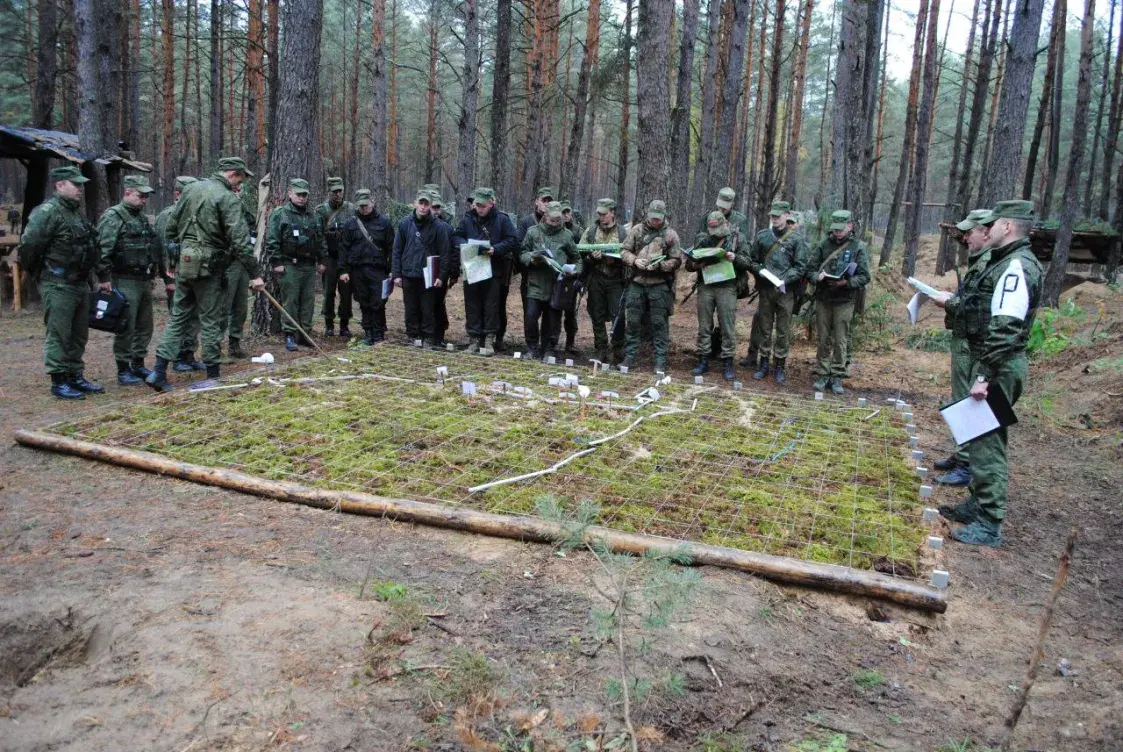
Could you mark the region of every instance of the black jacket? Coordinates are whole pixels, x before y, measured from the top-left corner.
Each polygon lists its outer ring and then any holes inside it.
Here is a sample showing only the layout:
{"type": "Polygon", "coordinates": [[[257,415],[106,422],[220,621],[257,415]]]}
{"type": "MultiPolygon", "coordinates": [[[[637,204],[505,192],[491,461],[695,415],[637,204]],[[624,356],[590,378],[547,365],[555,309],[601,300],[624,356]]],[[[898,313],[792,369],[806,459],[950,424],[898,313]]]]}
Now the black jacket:
{"type": "Polygon", "coordinates": [[[519,253],[519,243],[514,225],[506,214],[498,211],[493,207],[486,218],[480,218],[474,208],[464,214],[452,237],[453,252],[458,254],[459,246],[469,240],[488,240],[494,250],[492,258],[493,273],[500,273],[519,253]]]}
{"type": "Polygon", "coordinates": [[[365,217],[358,214],[346,220],[343,224],[341,232],[340,272],[349,274],[353,268],[361,266],[372,266],[388,272],[390,268],[394,242],[394,229],[389,219],[376,211],[365,217]],[[370,238],[369,243],[359,227],[360,221],[370,238]]]}
{"type": "Polygon", "coordinates": [[[439,276],[444,281],[458,277],[458,259],[453,255],[449,228],[447,224],[430,216],[422,220],[417,219],[415,211],[399,222],[394,239],[391,276],[395,278],[401,277],[422,278],[426,257],[439,256],[439,276]]]}

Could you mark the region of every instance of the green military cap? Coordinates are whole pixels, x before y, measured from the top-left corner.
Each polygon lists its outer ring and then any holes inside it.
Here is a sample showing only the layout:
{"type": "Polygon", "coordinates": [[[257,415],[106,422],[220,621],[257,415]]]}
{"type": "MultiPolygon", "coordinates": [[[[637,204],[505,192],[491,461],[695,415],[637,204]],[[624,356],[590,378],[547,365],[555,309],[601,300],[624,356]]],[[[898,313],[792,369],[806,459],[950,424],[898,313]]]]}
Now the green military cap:
{"type": "Polygon", "coordinates": [[[666,213],[666,205],[664,201],[657,199],[650,202],[647,212],[647,217],[650,218],[665,219],[666,213]]]}
{"type": "Polygon", "coordinates": [[[718,207],[727,210],[731,209],[736,196],[734,189],[730,187],[724,187],[719,191],[717,200],[715,202],[718,207]]]}
{"type": "Polygon", "coordinates": [[[181,191],[189,184],[197,182],[197,178],[185,175],[176,177],[173,189],[181,191]]]}
{"type": "Polygon", "coordinates": [[[222,157],[218,163],[218,169],[220,172],[233,171],[241,171],[250,177],[254,177],[254,173],[249,170],[246,166],[244,159],[237,157],[222,157]]]}
{"type": "Polygon", "coordinates": [[[470,197],[473,202],[477,204],[484,205],[495,201],[496,197],[495,189],[488,187],[479,187],[473,191],[470,197]]]}
{"type": "Polygon", "coordinates": [[[439,192],[430,192],[430,202],[431,206],[436,207],[444,207],[443,198],[439,192]]]}
{"type": "Polygon", "coordinates": [[[124,177],[124,186],[125,190],[132,189],[142,194],[151,194],[155,189],[151,187],[146,178],[136,175],[129,175],[124,177]]]}
{"type": "Polygon", "coordinates": [[[548,218],[561,218],[563,210],[561,204],[555,201],[552,201],[547,204],[545,213],[548,218]]]}
{"type": "Polygon", "coordinates": [[[344,188],[344,180],[340,177],[328,177],[327,182],[327,187],[329,192],[338,190],[343,192],[344,188]]]}
{"type": "Polygon", "coordinates": [[[553,199],[556,192],[552,187],[540,187],[537,192],[537,199],[553,199]]]}
{"type": "Polygon", "coordinates": [[[310,193],[309,184],[307,180],[300,178],[291,178],[289,182],[289,189],[296,194],[306,194],[310,193]]]}
{"type": "Polygon", "coordinates": [[[424,189],[420,189],[416,194],[415,201],[423,201],[426,203],[431,203],[433,197],[431,192],[424,189]]]}
{"type": "Polygon", "coordinates": [[[964,220],[957,224],[956,228],[962,232],[967,232],[979,225],[989,224],[992,219],[993,212],[988,209],[977,209],[971,211],[964,220]]]}
{"type": "Polygon", "coordinates": [[[728,219],[724,213],[719,210],[710,212],[707,217],[707,225],[708,231],[711,235],[719,237],[727,236],[731,230],[728,219]]]}
{"type": "Polygon", "coordinates": [[[570,201],[566,200],[561,200],[558,202],[561,206],[563,211],[568,211],[572,212],[572,206],[570,201]]]}
{"type": "Polygon", "coordinates": [[[598,200],[597,213],[603,215],[611,211],[615,211],[617,206],[616,202],[610,198],[603,198],[598,200]]]}
{"type": "Polygon", "coordinates": [[[845,230],[847,223],[853,222],[851,212],[847,210],[839,210],[832,213],[830,217],[831,221],[830,228],[829,226],[830,231],[845,230]]]}
{"type": "Polygon", "coordinates": [[[50,172],[50,178],[53,183],[64,181],[69,181],[78,184],[86,183],[89,179],[83,176],[78,167],[71,165],[66,165],[61,167],[53,168],[50,172]]]}
{"type": "Polygon", "coordinates": [[[791,206],[789,202],[783,201],[774,201],[771,206],[770,215],[773,216],[781,216],[791,211],[791,206]]]}
{"type": "Polygon", "coordinates": [[[418,190],[433,193],[440,193],[440,186],[437,184],[429,183],[424,185],[418,190]]]}
{"type": "Polygon", "coordinates": [[[989,225],[998,219],[1012,219],[1032,222],[1037,218],[1032,202],[1023,200],[1010,200],[998,202],[992,211],[992,216],[978,223],[989,225]]]}
{"type": "Polygon", "coordinates": [[[360,207],[369,206],[373,206],[373,202],[370,189],[359,189],[355,194],[355,204],[360,207]]]}

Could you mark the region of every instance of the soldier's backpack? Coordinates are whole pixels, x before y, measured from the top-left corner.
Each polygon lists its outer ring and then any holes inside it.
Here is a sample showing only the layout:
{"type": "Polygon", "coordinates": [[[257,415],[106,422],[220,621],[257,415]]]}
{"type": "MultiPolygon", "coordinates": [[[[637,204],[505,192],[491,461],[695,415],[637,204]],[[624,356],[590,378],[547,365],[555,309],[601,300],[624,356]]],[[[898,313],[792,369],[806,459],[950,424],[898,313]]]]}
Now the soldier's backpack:
{"type": "Polygon", "coordinates": [[[99,291],[91,294],[88,322],[89,328],[117,334],[123,333],[128,328],[128,313],[130,304],[125,295],[119,290],[115,288],[108,292],[99,291]]]}

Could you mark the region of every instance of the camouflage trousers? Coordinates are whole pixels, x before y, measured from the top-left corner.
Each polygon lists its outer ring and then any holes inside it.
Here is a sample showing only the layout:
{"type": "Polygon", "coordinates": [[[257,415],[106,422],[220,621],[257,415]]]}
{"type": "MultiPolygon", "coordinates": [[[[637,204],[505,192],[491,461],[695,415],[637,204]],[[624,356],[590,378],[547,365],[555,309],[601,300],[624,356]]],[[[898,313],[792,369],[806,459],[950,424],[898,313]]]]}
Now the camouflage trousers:
{"type": "MultiPolygon", "coordinates": [[[[972,360],[968,343],[965,339],[953,337],[951,343],[951,378],[952,400],[956,401],[969,395],[971,384],[971,372],[972,360]]],[[[960,465],[969,465],[969,447],[966,445],[958,447],[954,456],[956,463],[960,465]]]]}
{"type": "Polygon", "coordinates": [[[656,364],[666,365],[669,346],[669,319],[674,305],[674,295],[667,284],[661,283],[646,285],[633,282],[628,285],[625,301],[625,307],[627,320],[625,346],[625,358],[635,361],[641,338],[645,315],[649,315],[651,332],[656,364]]]}
{"type": "Polygon", "coordinates": [[[84,352],[88,338],[89,290],[85,283],[69,283],[59,279],[43,279],[40,283],[40,295],[44,304],[44,319],[46,334],[44,349],[46,372],[50,374],[75,374],[84,370],[84,352]]]}
{"type": "Polygon", "coordinates": [[[734,358],[736,347],[736,309],[737,305],[736,286],[734,282],[725,282],[714,285],[700,284],[697,291],[697,316],[698,324],[697,347],[699,357],[707,357],[711,354],[713,338],[714,317],[716,313],[721,342],[720,358],[734,358]]]}
{"type": "Polygon", "coordinates": [[[814,371],[816,376],[840,379],[847,378],[846,365],[849,361],[849,348],[851,326],[854,314],[854,301],[845,301],[833,302],[819,299],[814,302],[814,311],[818,342],[817,347],[817,359],[814,371]]]}
{"type": "Polygon", "coordinates": [[[587,299],[587,308],[592,324],[595,349],[599,352],[607,352],[611,338],[612,347],[617,349],[623,346],[625,326],[620,324],[613,331],[609,331],[620,310],[620,305],[624,290],[624,282],[618,278],[612,278],[594,271],[588,276],[587,299]]]}
{"type": "MultiPolygon", "coordinates": [[[[184,337],[179,352],[185,356],[193,354],[198,348],[199,342],[198,340],[201,327],[197,311],[195,314],[187,323],[184,330],[184,337]]],[[[166,303],[170,321],[170,315],[173,310],[173,306],[175,295],[174,292],[167,295],[166,303]]]]}
{"type": "Polygon", "coordinates": [[[764,358],[773,357],[777,359],[786,359],[790,351],[790,340],[794,299],[794,294],[790,291],[783,293],[766,283],[761,289],[758,301],[758,310],[754,322],[757,327],[758,338],[754,348],[764,358]]]}
{"type": "MultiPolygon", "coordinates": [[[[281,302],[289,316],[299,324],[309,336],[311,336],[315,303],[315,285],[317,273],[315,263],[302,263],[300,264],[286,264],[284,272],[280,279],[281,302]]],[[[298,336],[297,329],[288,317],[282,317],[282,329],[286,335],[298,336]]]]}
{"type": "Polygon", "coordinates": [[[249,306],[249,274],[242,263],[234,263],[226,270],[226,286],[223,303],[224,321],[224,333],[231,343],[237,343],[242,339],[249,306]]]}
{"type": "Polygon", "coordinates": [[[113,285],[124,294],[129,302],[126,331],[115,335],[113,347],[114,358],[117,362],[131,364],[145,359],[153,334],[153,307],[152,280],[145,278],[130,278],[121,277],[113,279],[113,285]]]}
{"type": "MultiPolygon", "coordinates": [[[[995,432],[970,442],[968,446],[970,463],[974,478],[969,489],[978,502],[979,509],[996,522],[1001,522],[1005,517],[1008,500],[1008,482],[1009,474],[1007,454],[1007,428],[1002,428],[995,432]]],[[[1023,393],[1028,371],[1026,354],[1022,353],[1006,361],[990,381],[988,388],[1001,390],[1013,407],[1023,393]]]]}
{"type": "Polygon", "coordinates": [[[223,289],[224,275],[217,274],[202,278],[187,280],[177,276],[173,309],[156,352],[157,356],[170,361],[176,360],[183,351],[186,335],[193,324],[192,319],[198,320],[201,332],[203,362],[209,366],[220,366],[220,348],[223,331],[223,289]]]}

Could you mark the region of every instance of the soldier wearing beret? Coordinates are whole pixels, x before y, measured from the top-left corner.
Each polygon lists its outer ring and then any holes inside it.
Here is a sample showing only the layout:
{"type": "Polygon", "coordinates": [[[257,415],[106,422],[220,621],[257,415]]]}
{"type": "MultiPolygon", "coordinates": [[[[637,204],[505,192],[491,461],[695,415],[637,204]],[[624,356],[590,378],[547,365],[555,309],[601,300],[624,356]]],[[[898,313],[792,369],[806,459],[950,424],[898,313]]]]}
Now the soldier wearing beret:
{"type": "Polygon", "coordinates": [[[519,249],[515,227],[507,215],[498,211],[495,205],[496,193],[491,187],[479,187],[471,193],[472,207],[462,217],[452,237],[453,252],[458,253],[461,245],[471,241],[482,241],[485,245],[480,246],[480,252],[488,255],[492,273],[489,279],[471,283],[465,277],[464,286],[464,299],[467,334],[469,338],[468,352],[491,355],[494,351],[501,321],[501,291],[503,272],[519,249]]]}
{"type": "Polygon", "coordinates": [[[758,233],[752,247],[750,271],[754,274],[759,295],[754,340],[750,345],[750,358],[755,351],[760,356],[759,367],[753,374],[754,379],[763,380],[773,371],[776,383],[786,383],[786,362],[789,352],[796,284],[803,278],[807,264],[808,248],[806,241],[794,226],[790,226],[791,208],[787,201],[774,201],[770,211],[771,227],[758,233]],[[779,281],[779,285],[770,281],[761,273],[766,270],[779,281]]]}
{"type": "Polygon", "coordinates": [[[86,393],[102,393],[104,388],[87,380],[84,375],[84,352],[88,337],[88,281],[99,260],[95,230],[80,212],[80,198],[83,184],[89,181],[74,165],[51,169],[50,176],[56,193],[32,212],[22,236],[18,254],[21,266],[39,280],[40,295],[44,303],[46,331],[45,346],[45,365],[52,382],[51,393],[60,399],[84,399],[86,393]]]}
{"type": "Polygon", "coordinates": [[[153,333],[153,311],[152,280],[166,275],[164,255],[158,238],[144,211],[153,189],[144,177],[129,175],[124,178],[124,199],[103,214],[97,226],[100,257],[97,272],[100,288],[107,292],[114,288],[118,289],[129,302],[127,313],[127,329],[115,336],[113,348],[118,374],[118,383],[125,386],[140,385],[151,372],[143,365],[153,333]]]}
{"type": "Polygon", "coordinates": [[[352,316],[352,294],[350,284],[339,279],[339,260],[342,238],[342,226],[355,214],[355,205],[344,199],[344,183],[341,177],[329,177],[327,182],[328,200],[317,206],[315,210],[323,224],[327,252],[323,277],[323,299],[322,312],[325,322],[325,336],[335,336],[334,324],[337,310],[340,324],[339,336],[350,337],[349,322],[352,316]],[[337,291],[339,300],[336,308],[337,291]]]}
{"type": "MultiPolygon", "coordinates": [[[[309,186],[306,180],[292,177],[289,182],[286,202],[272,211],[269,217],[263,262],[271,267],[280,280],[281,302],[288,315],[282,319],[282,328],[286,336],[286,350],[297,351],[300,334],[293,322],[297,322],[306,334],[312,331],[316,275],[324,272],[327,252],[322,218],[308,207],[309,186]]],[[[309,341],[299,343],[310,347],[309,341]]]]}
{"type": "MultiPolygon", "coordinates": [[[[982,268],[966,278],[958,294],[936,298],[935,303],[946,308],[953,320],[956,334],[967,339],[971,357],[970,396],[977,400],[986,400],[991,389],[998,389],[1013,406],[1024,391],[1028,369],[1026,345],[1041,298],[1042,268],[1030,248],[1029,233],[1036,216],[1031,201],[1011,200],[997,203],[990,215],[979,222],[988,227],[986,250],[977,264],[982,268]]],[[[1005,518],[1008,500],[1007,429],[1002,428],[969,442],[969,455],[973,476],[968,499],[955,506],[941,506],[940,514],[963,525],[952,530],[954,540],[969,544],[999,547],[1002,541],[1001,528],[1005,518]]]]}

